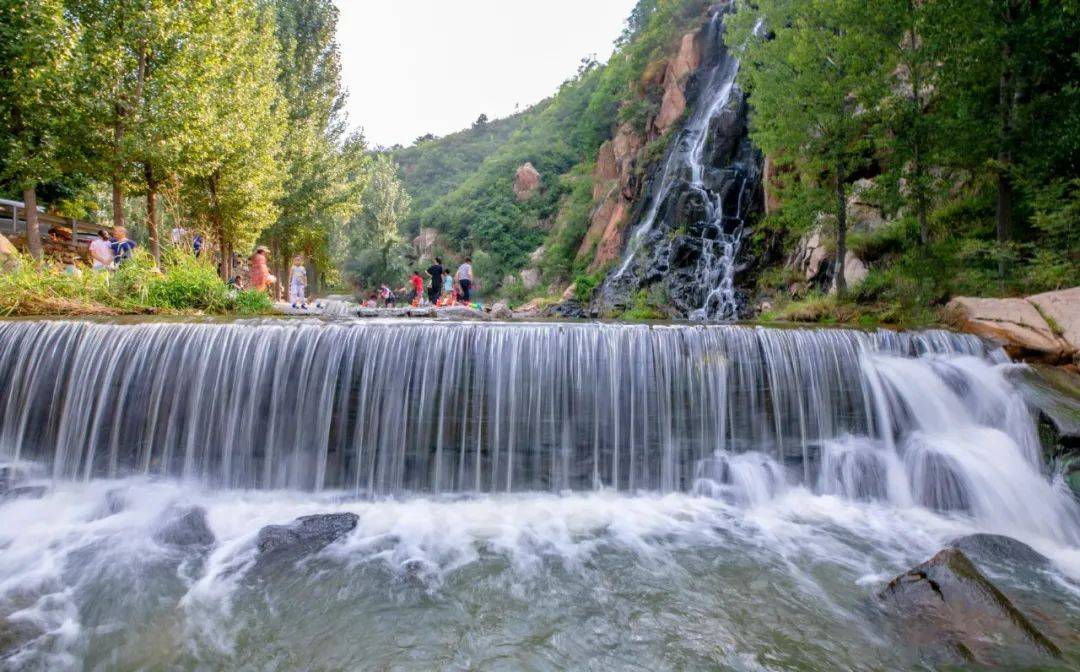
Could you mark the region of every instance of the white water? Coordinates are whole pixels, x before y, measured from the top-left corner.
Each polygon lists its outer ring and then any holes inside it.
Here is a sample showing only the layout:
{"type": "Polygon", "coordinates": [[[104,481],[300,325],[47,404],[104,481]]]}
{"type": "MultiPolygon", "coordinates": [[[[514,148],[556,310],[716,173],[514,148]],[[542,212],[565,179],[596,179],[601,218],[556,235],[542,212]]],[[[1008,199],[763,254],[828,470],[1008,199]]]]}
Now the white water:
{"type": "MultiPolygon", "coordinates": [[[[454,500],[422,498],[366,502],[292,492],[206,491],[136,479],[59,485],[45,500],[12,502],[0,508],[0,609],[6,619],[32,629],[37,635],[4,664],[11,669],[126,669],[155,668],[308,669],[359,665],[359,669],[566,668],[591,659],[606,669],[669,669],[731,665],[738,669],[785,669],[800,660],[807,669],[870,669],[897,654],[864,620],[863,604],[884,581],[932,554],[951,538],[982,529],[1001,530],[965,516],[946,516],[921,508],[852,501],[795,487],[751,505],[687,494],[625,496],[611,492],[576,495],[498,495],[454,500]],[[285,566],[269,577],[253,572],[255,534],[261,526],[330,511],[353,511],[361,517],[356,532],[295,569],[285,566]],[[173,504],[205,506],[218,544],[204,557],[164,547],[151,538],[163,513],[173,504]],[[128,502],[123,511],[103,518],[110,490],[128,502]],[[818,638],[832,639],[837,649],[820,651],[818,638]],[[739,603],[754,604],[755,616],[740,615],[739,603]],[[634,651],[639,660],[624,659],[618,651],[634,651]]],[[[1080,579],[1080,549],[1028,530],[1009,530],[1055,561],[1060,590],[1080,601],[1080,592],[1064,578],[1080,579]]]]}
{"type": "Polygon", "coordinates": [[[1080,519],[1075,500],[1043,469],[1032,418],[1004,373],[1012,365],[974,339],[940,332],[909,334],[704,327],[355,323],[273,320],[231,324],[8,323],[0,326],[0,435],[8,455],[39,466],[30,479],[49,488],[44,498],[0,501],[0,633],[16,629],[18,646],[0,649],[0,669],[753,669],[907,669],[917,664],[874,623],[873,596],[886,580],[928,557],[954,537],[980,531],[1009,535],[1031,545],[1055,564],[1036,578],[993,577],[1014,594],[1030,596],[1065,629],[1050,635],[1071,651],[1068,631],[1080,629],[1080,519]],[[375,373],[395,361],[407,372],[412,438],[373,433],[403,466],[388,497],[352,487],[356,473],[326,460],[343,406],[390,432],[402,406],[371,406],[394,389],[375,373]],[[360,525],[340,542],[297,564],[257,571],[255,537],[262,526],[338,510],[356,512],[360,525]],[[429,494],[441,460],[421,469],[411,451],[425,445],[450,453],[462,437],[503,449],[500,473],[515,474],[514,493],[429,494]],[[314,474],[323,463],[324,491],[222,488],[222,474],[263,474],[246,466],[248,432],[263,432],[265,449],[284,450],[267,432],[287,429],[290,409],[301,410],[300,449],[281,452],[280,474],[314,474]],[[455,377],[425,377],[433,362],[466,362],[485,371],[485,412],[505,421],[534,406],[536,389],[573,402],[484,432],[460,435],[453,430],[455,377]],[[153,538],[169,511],[194,504],[206,508],[216,543],[204,551],[172,549],[153,538]],[[562,445],[580,446],[571,455],[582,493],[552,487],[547,476],[562,445]],[[263,412],[246,416],[237,380],[273,392],[263,412]],[[123,408],[139,422],[102,427],[106,408],[123,408]],[[177,469],[141,469],[163,451],[176,455],[177,469]],[[568,443],[533,443],[537,431],[563,436],[568,443]],[[351,397],[321,396],[347,379],[351,397]],[[87,463],[86,449],[105,470],[59,467],[87,463]],[[632,454],[652,465],[642,472],[628,469],[632,454]],[[193,415],[162,411],[189,400],[193,415]],[[277,356],[304,367],[271,366],[277,356]],[[443,346],[420,357],[425,342],[443,346]],[[299,393],[276,391],[289,380],[299,393]]]}
{"type": "Polygon", "coordinates": [[[729,180],[736,180],[738,185],[734,212],[725,212],[723,192],[711,190],[705,183],[706,160],[704,155],[710,140],[710,128],[714,120],[728,109],[737,90],[736,81],[739,70],[739,60],[722,48],[723,32],[723,12],[718,12],[713,17],[708,30],[709,39],[717,42],[705,51],[716,60],[708,65],[707,77],[702,84],[701,94],[672,148],[667,155],[648,209],[634,228],[628,242],[622,262],[611,278],[618,279],[628,270],[641,250],[644,239],[655,227],[662,208],[677,187],[698,193],[706,210],[700,223],[699,245],[701,249],[693,275],[705,295],[700,307],[690,313],[692,320],[734,320],[739,316],[734,283],[735,268],[745,231],[744,199],[748,180],[741,170],[730,170],[729,180]]]}

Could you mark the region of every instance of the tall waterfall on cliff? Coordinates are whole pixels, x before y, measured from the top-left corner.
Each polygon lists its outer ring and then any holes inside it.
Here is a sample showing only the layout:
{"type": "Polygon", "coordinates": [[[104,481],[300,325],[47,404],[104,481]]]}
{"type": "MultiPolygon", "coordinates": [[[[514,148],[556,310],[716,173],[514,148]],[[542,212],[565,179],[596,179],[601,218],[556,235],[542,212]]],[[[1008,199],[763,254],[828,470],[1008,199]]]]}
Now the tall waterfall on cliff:
{"type": "Polygon", "coordinates": [[[622,261],[602,289],[605,300],[613,302],[639,288],[659,282],[667,284],[667,293],[675,306],[695,320],[732,320],[738,317],[740,304],[735,285],[735,274],[748,219],[758,196],[760,177],[759,159],[745,136],[746,99],[735,82],[740,65],[724,44],[723,11],[715,13],[704,30],[703,63],[695,76],[692,110],[646,193],[647,207],[632,229],[622,261]]]}
{"type": "Polygon", "coordinates": [[[774,489],[786,480],[836,494],[1008,517],[1063,534],[1068,514],[1041,473],[1034,424],[979,339],[942,332],[915,333],[784,330],[758,328],[573,324],[320,323],[296,322],[100,324],[81,322],[11,322],[0,324],[0,385],[7,391],[0,413],[0,445],[9,459],[42,463],[56,479],[87,479],[138,474],[169,476],[225,487],[340,489],[371,495],[440,492],[615,490],[663,492],[737,488],[739,464],[768,464],[774,489]]]}

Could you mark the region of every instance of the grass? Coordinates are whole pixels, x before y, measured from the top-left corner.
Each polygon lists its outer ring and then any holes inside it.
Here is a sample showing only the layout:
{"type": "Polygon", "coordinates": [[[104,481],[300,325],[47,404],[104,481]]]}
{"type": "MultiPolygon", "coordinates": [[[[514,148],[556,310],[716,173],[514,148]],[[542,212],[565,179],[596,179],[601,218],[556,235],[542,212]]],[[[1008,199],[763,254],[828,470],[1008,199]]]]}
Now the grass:
{"type": "Polygon", "coordinates": [[[65,272],[64,266],[48,262],[37,262],[25,257],[19,259],[16,268],[0,275],[0,316],[33,316],[54,315],[77,316],[110,316],[132,314],[236,314],[249,315],[266,314],[272,310],[272,303],[265,293],[232,291],[220,279],[211,263],[181,252],[168,252],[159,269],[147,253],[139,251],[115,272],[95,271],[82,267],[75,273],[65,272]]]}

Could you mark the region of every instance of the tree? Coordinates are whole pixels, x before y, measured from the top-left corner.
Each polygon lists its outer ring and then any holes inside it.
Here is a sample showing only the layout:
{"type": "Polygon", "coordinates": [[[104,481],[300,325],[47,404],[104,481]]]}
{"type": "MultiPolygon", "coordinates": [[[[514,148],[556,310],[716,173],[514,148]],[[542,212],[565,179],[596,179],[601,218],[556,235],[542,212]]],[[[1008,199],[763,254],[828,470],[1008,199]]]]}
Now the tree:
{"type": "Polygon", "coordinates": [[[278,201],[279,216],[264,236],[280,264],[297,251],[306,253],[315,273],[313,283],[317,281],[319,271],[332,268],[329,249],[332,235],[355,211],[364,182],[349,178],[359,176],[365,149],[362,135],[345,138],[346,126],[343,111],[345,96],[340,79],[340,56],[336,39],[338,12],[332,0],[275,0],[276,32],[279,53],[277,78],[281,94],[282,113],[287,119],[283,150],[286,177],[282,194],[278,201]]]}
{"type": "Polygon", "coordinates": [[[214,0],[211,21],[216,33],[200,45],[191,45],[196,57],[207,67],[198,75],[211,95],[209,102],[210,118],[215,120],[213,132],[191,143],[192,165],[198,167],[185,179],[185,199],[194,216],[211,231],[221,257],[221,274],[226,280],[232,273],[232,252],[250,249],[261,231],[277,219],[283,177],[279,153],[283,135],[283,123],[277,83],[277,46],[274,35],[274,17],[266,7],[243,0],[214,0]]]}
{"type": "Polygon", "coordinates": [[[160,262],[159,217],[158,196],[162,184],[181,175],[198,171],[198,166],[189,165],[193,158],[190,146],[202,137],[216,132],[209,117],[210,93],[201,83],[200,73],[207,67],[200,59],[207,56],[206,52],[192,46],[214,38],[216,16],[209,0],[195,0],[191,2],[146,5],[143,12],[141,47],[145,52],[141,73],[143,82],[130,119],[129,154],[140,167],[146,195],[146,221],[150,242],[150,251],[156,262],[160,262]]]}
{"type": "Polygon", "coordinates": [[[398,178],[396,164],[391,157],[385,154],[375,156],[369,170],[367,182],[361,197],[359,213],[351,220],[349,228],[349,244],[344,265],[349,274],[357,283],[371,286],[383,283],[392,283],[401,278],[404,271],[403,259],[404,241],[400,228],[408,215],[410,198],[398,178]]]}
{"type": "Polygon", "coordinates": [[[0,170],[3,179],[13,184],[22,194],[26,208],[27,244],[31,255],[38,260],[43,256],[38,223],[36,189],[42,182],[58,175],[57,154],[64,126],[65,105],[68,97],[67,85],[70,80],[68,69],[76,29],[65,19],[63,3],[59,0],[8,0],[0,4],[0,134],[4,139],[0,152],[0,170]]]}
{"type": "Polygon", "coordinates": [[[486,114],[482,113],[473,123],[473,128],[480,128],[485,126],[489,123],[489,119],[486,114]]]}
{"type": "Polygon", "coordinates": [[[846,210],[848,183],[867,162],[872,150],[873,104],[879,100],[887,83],[880,80],[874,38],[857,26],[862,0],[762,0],[755,9],[744,4],[733,22],[733,43],[742,45],[740,76],[749,89],[752,102],[751,137],[762,150],[780,163],[795,166],[801,190],[823,204],[832,200],[831,210],[836,224],[835,282],[838,296],[846,294],[845,264],[847,227],[846,210]],[[760,19],[772,34],[768,39],[759,39],[754,36],[760,19]]]}

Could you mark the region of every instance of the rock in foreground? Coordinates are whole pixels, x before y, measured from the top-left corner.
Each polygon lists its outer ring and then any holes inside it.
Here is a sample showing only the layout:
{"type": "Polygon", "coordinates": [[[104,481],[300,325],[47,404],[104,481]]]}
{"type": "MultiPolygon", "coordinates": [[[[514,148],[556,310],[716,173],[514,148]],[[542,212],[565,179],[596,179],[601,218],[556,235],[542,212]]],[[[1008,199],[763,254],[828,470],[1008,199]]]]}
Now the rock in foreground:
{"type": "Polygon", "coordinates": [[[959,662],[1005,665],[1032,665],[1039,660],[1054,659],[1061,657],[1061,650],[1048,638],[992,583],[980,572],[962,551],[956,548],[946,548],[927,561],[892,580],[879,596],[895,621],[902,637],[928,657],[949,659],[959,662]]]}
{"type": "Polygon", "coordinates": [[[288,525],[272,525],[264,527],[259,531],[256,544],[260,555],[260,560],[270,557],[295,556],[309,555],[318,551],[355,529],[358,523],[358,516],[354,513],[335,513],[300,517],[288,525]]]}

